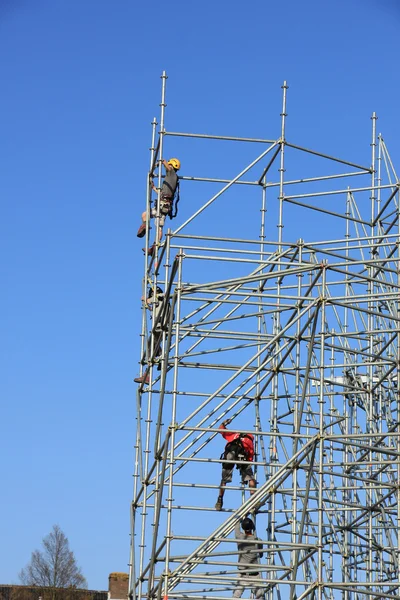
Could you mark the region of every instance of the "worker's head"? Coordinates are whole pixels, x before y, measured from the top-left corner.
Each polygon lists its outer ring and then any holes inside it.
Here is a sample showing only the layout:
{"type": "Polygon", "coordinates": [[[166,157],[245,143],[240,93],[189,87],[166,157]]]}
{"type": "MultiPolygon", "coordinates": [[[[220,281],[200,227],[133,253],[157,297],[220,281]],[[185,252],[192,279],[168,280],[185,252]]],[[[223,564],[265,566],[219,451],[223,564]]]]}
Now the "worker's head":
{"type": "MultiPolygon", "coordinates": [[[[164,296],[163,295],[163,290],[158,285],[156,288],[156,297],[164,296]]],[[[148,298],[152,298],[154,292],[153,287],[149,287],[148,294],[148,298]]]]}
{"type": "Polygon", "coordinates": [[[251,518],[246,517],[246,518],[242,520],[241,524],[242,528],[245,532],[251,534],[255,529],[255,525],[251,518]]]}
{"type": "Polygon", "coordinates": [[[181,164],[179,160],[180,159],[175,158],[171,158],[168,162],[168,164],[172,166],[175,170],[176,171],[178,171],[180,168],[181,164]]]}

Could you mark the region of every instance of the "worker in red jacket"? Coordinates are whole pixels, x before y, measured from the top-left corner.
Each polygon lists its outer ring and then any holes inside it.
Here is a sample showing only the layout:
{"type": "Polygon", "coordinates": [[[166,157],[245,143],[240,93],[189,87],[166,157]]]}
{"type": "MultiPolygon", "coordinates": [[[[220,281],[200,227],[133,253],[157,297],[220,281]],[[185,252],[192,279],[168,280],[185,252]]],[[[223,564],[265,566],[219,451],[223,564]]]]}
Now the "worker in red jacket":
{"type": "MultiPolygon", "coordinates": [[[[219,428],[222,435],[228,442],[221,457],[228,461],[237,461],[236,465],[240,472],[243,484],[248,482],[251,494],[255,493],[256,483],[252,467],[248,464],[241,464],[241,461],[253,461],[254,457],[254,436],[251,434],[244,434],[237,432],[227,430],[226,427],[232,420],[228,419],[221,423],[219,428]]],[[[223,498],[226,484],[232,481],[232,475],[235,463],[222,463],[222,476],[218,499],[215,505],[215,509],[219,511],[223,508],[223,498]]]]}

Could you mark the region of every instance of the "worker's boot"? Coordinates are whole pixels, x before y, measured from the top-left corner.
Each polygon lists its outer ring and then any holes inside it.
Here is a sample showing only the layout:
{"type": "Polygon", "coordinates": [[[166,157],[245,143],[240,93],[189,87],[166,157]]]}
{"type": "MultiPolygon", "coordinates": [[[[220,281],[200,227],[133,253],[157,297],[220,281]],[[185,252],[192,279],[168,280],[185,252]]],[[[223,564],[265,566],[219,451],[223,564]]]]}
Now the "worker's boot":
{"type": "Polygon", "coordinates": [[[140,384],[144,384],[148,385],[149,383],[149,375],[147,372],[140,376],[134,379],[134,382],[140,384]]]}
{"type": "MultiPolygon", "coordinates": [[[[152,257],[155,250],[155,244],[154,244],[148,248],[148,256],[152,257]]],[[[146,248],[142,248],[142,250],[145,254],[146,251],[146,248]]]]}
{"type": "Polygon", "coordinates": [[[137,232],[137,237],[141,238],[144,237],[144,236],[146,232],[146,223],[142,223],[142,224],[139,228],[137,232]]]}
{"type": "Polygon", "coordinates": [[[218,511],[221,511],[223,507],[223,500],[222,496],[219,496],[215,505],[215,509],[218,511]]]}

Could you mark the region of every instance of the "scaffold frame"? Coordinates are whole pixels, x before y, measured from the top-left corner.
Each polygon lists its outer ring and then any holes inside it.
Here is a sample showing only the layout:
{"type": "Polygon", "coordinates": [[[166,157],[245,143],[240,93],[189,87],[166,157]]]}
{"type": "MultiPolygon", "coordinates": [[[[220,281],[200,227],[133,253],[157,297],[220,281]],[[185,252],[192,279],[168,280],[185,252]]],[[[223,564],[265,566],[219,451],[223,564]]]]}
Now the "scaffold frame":
{"type": "Polygon", "coordinates": [[[163,71],[159,123],[153,119],[147,192],[147,218],[149,223],[152,198],[150,175],[155,174],[159,200],[165,144],[170,137],[177,149],[182,138],[209,144],[220,142],[260,146],[261,152],[232,178],[181,176],[186,195],[193,183],[222,185],[217,192],[198,203],[198,208],[151,249],[151,237],[160,225],[159,210],[145,237],[140,375],[149,375],[149,383],[139,384],[136,396],[136,427],[131,532],[129,595],[131,599],[225,600],[233,595],[238,578],[238,551],[233,534],[236,523],[251,514],[263,545],[263,558],[248,586],[263,586],[267,600],[315,600],[400,598],[400,520],[399,271],[399,180],[382,135],[377,133],[377,114],[371,116],[370,167],[301,146],[286,139],[288,84],[283,84],[279,139],[252,138],[168,131],[165,126],[167,74],[163,71]],[[198,218],[233,190],[258,193],[258,237],[217,236],[195,229],[198,218]],[[223,444],[218,424],[229,417],[232,429],[255,436],[256,491],[253,495],[236,477],[226,488],[224,508],[217,512],[214,507],[220,478],[223,444]],[[320,159],[324,174],[286,179],[287,151],[320,159]],[[284,227],[293,212],[301,217],[298,230],[306,233],[294,241],[285,239],[284,227]],[[329,219],[331,237],[307,239],[317,219],[329,219]],[[164,291],[158,310],[149,310],[148,290],[155,296],[159,285],[164,291]],[[276,220],[276,240],[266,231],[268,209],[276,220]]]}

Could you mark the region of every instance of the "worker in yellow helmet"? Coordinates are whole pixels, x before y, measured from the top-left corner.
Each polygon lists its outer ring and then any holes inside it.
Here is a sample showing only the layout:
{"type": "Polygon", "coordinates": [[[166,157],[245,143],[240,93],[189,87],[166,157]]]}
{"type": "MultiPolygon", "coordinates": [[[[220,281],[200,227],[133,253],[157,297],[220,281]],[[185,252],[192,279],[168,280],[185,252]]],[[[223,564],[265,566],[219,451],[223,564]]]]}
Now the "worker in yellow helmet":
{"type": "MultiPolygon", "coordinates": [[[[177,214],[177,204],[179,200],[179,179],[177,173],[181,165],[179,159],[175,158],[171,158],[168,162],[163,159],[163,164],[166,170],[166,174],[162,184],[160,195],[159,225],[158,240],[160,241],[162,237],[162,230],[165,223],[166,216],[169,215],[172,220],[177,214]],[[175,205],[175,212],[173,208],[174,198],[177,191],[177,197],[175,205]]],[[[147,224],[146,219],[147,215],[144,211],[142,214],[142,223],[137,232],[137,236],[141,238],[146,234],[147,224]]],[[[150,217],[155,218],[157,215],[157,199],[155,205],[150,211],[150,217]]],[[[151,182],[153,191],[158,191],[154,184],[152,177],[151,182]]],[[[149,255],[153,254],[154,245],[149,248],[149,255]]]]}

